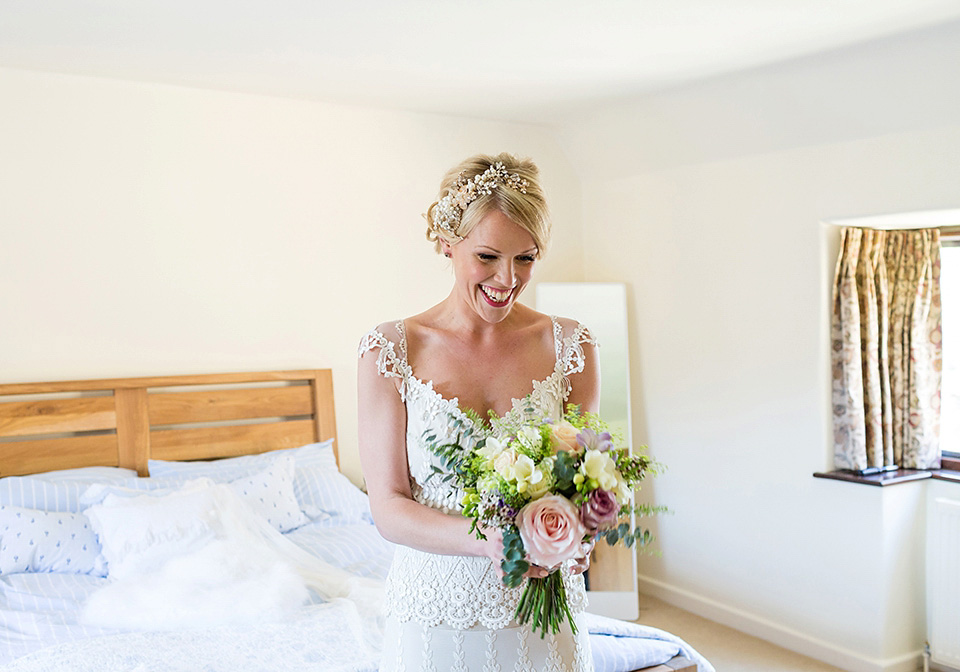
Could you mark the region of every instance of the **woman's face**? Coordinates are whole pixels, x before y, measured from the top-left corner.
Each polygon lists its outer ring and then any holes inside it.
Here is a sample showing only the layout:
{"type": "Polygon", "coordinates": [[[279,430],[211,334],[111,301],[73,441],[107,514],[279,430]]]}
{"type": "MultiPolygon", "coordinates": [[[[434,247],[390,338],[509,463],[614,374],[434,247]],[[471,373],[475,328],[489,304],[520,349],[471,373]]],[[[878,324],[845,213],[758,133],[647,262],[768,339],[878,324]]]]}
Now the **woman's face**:
{"type": "Polygon", "coordinates": [[[498,210],[493,210],[480,220],[469,235],[455,245],[444,245],[444,251],[450,254],[455,274],[455,291],[458,297],[486,321],[496,323],[505,319],[521,292],[531,280],[538,250],[531,235],[498,210]]]}

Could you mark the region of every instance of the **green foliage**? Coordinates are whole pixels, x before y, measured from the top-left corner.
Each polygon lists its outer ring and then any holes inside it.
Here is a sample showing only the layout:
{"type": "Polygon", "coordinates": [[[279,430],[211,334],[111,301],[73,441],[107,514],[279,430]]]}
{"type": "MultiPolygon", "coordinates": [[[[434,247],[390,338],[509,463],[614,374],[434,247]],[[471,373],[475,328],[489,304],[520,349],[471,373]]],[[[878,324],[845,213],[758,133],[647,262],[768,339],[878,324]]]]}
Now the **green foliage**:
{"type": "Polygon", "coordinates": [[[565,451],[561,451],[557,453],[553,468],[553,473],[555,485],[555,490],[570,498],[577,492],[577,488],[574,482],[574,478],[577,473],[577,466],[575,462],[575,458],[569,453],[565,451]]]}
{"type": "Polygon", "coordinates": [[[525,558],[525,552],[522,540],[516,526],[508,526],[502,532],[504,558],[501,562],[501,568],[504,572],[503,583],[510,588],[518,588],[524,580],[524,575],[529,569],[529,563],[525,558]]]}

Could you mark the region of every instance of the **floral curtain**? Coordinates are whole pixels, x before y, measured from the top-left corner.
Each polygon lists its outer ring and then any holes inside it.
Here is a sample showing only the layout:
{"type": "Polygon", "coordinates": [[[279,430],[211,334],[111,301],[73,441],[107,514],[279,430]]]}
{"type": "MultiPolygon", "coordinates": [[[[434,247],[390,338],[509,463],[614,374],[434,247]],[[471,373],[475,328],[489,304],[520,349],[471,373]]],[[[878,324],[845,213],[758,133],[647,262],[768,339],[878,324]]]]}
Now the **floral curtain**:
{"type": "Polygon", "coordinates": [[[832,390],[835,468],[856,470],[895,465],[904,468],[923,469],[940,467],[939,434],[942,354],[941,349],[940,252],[939,229],[885,231],[847,227],[842,230],[841,249],[836,269],[832,326],[832,390]]]}

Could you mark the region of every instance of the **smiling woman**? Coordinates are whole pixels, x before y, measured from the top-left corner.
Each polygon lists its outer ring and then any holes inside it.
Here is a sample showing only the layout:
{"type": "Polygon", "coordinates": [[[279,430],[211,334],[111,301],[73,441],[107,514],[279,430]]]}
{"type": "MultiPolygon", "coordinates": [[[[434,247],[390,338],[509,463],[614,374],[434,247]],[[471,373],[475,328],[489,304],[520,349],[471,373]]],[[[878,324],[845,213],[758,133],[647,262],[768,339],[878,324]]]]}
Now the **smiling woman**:
{"type": "MultiPolygon", "coordinates": [[[[504,586],[500,565],[505,553],[500,530],[484,529],[484,539],[471,534],[471,520],[462,514],[462,495],[447,465],[429,450],[430,442],[477,442],[492,434],[486,417],[560,417],[565,403],[579,404],[584,411],[597,412],[599,403],[599,369],[595,342],[585,327],[576,321],[547,316],[517,302],[549,240],[549,219],[534,163],[503,154],[469,158],[446,174],[437,202],[427,210],[428,238],[452,263],[455,280],[447,299],[417,315],[381,326],[367,334],[361,343],[359,373],[359,426],[360,454],[375,523],[385,538],[400,544],[386,583],[387,624],[381,670],[416,669],[561,669],[584,672],[593,670],[584,616],[585,594],[582,573],[589,564],[587,557],[567,562],[559,572],[577,628],[570,621],[543,638],[513,617],[523,589],[504,586]]],[[[531,566],[526,577],[545,578],[548,568],[531,566]]]]}

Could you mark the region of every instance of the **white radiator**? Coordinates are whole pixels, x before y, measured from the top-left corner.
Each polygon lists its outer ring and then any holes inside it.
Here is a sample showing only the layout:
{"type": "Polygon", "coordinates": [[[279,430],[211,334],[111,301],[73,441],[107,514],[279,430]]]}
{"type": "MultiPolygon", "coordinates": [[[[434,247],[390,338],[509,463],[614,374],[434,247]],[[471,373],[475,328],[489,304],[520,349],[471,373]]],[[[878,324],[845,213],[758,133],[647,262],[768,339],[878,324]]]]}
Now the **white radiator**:
{"type": "Polygon", "coordinates": [[[936,498],[928,514],[928,571],[927,580],[928,634],[931,658],[934,663],[960,668],[960,501],[944,498],[936,498]]]}

